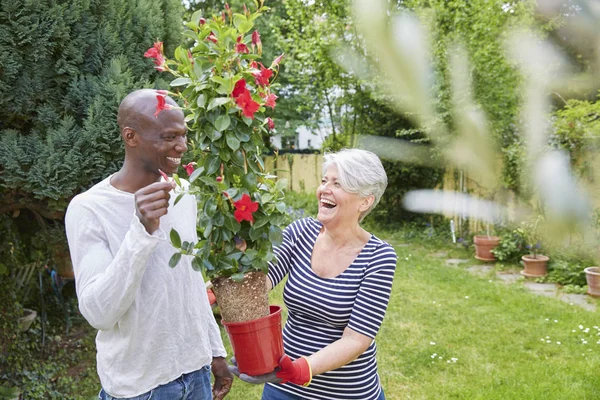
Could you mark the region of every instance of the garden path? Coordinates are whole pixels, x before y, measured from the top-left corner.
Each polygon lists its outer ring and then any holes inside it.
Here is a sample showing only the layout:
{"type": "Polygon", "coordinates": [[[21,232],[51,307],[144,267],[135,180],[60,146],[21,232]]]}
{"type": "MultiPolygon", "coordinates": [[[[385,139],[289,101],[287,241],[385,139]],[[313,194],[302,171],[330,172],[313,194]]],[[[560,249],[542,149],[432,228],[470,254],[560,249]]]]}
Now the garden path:
{"type": "MultiPolygon", "coordinates": [[[[479,265],[470,265],[465,269],[469,272],[480,277],[495,277],[506,284],[522,284],[527,289],[535,294],[552,298],[556,298],[571,305],[578,306],[590,311],[596,311],[596,304],[589,302],[588,296],[584,294],[563,293],[555,283],[540,283],[524,279],[519,272],[503,271],[496,271],[494,265],[477,264],[479,265]]],[[[453,259],[451,258],[446,260],[446,265],[451,266],[457,266],[461,264],[469,264],[473,260],[465,259],[453,259]]],[[[434,253],[433,256],[441,257],[441,253],[434,253]]]]}

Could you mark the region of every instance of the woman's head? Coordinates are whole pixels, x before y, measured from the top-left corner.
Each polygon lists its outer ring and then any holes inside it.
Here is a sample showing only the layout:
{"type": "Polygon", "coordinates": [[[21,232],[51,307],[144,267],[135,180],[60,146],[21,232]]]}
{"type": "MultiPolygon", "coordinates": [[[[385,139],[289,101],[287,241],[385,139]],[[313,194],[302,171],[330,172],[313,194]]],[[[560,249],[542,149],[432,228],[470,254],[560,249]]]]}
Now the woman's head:
{"type": "Polygon", "coordinates": [[[378,204],[387,186],[387,175],[378,156],[371,152],[365,150],[355,149],[345,149],[335,153],[326,153],[324,157],[323,170],[324,176],[330,166],[335,166],[337,170],[337,178],[343,190],[349,193],[356,193],[362,198],[373,197],[373,201],[369,208],[361,213],[359,217],[359,223],[378,204]]]}

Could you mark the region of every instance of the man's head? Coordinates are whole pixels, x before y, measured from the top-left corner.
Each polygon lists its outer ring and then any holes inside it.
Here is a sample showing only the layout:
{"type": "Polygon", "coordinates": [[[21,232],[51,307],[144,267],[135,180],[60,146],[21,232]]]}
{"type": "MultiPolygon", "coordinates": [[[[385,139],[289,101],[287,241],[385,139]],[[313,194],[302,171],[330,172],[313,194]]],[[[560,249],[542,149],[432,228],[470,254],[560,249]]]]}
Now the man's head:
{"type": "MultiPolygon", "coordinates": [[[[151,89],[142,89],[133,92],[126,96],[120,105],[117,120],[126,149],[126,162],[141,173],[158,173],[159,168],[169,174],[175,173],[178,169],[183,155],[187,149],[187,132],[183,112],[178,109],[166,109],[156,114],[158,102],[159,93],[151,89]]],[[[166,104],[174,107],[178,106],[172,98],[166,96],[166,104]]]]}

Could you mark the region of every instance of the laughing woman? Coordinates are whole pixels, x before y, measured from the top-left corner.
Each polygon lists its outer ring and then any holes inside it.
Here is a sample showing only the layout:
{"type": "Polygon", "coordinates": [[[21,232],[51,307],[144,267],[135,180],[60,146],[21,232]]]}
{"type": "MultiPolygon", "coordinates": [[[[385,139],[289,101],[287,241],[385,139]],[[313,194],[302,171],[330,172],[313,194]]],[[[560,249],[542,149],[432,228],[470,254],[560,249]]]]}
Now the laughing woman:
{"type": "Polygon", "coordinates": [[[359,224],[379,201],[387,185],[387,176],[379,159],[375,154],[362,150],[352,149],[326,155],[323,167],[324,175],[316,193],[319,204],[317,220],[308,218],[296,221],[285,230],[283,243],[277,250],[277,263],[270,266],[268,284],[271,289],[289,275],[284,290],[284,300],[290,314],[283,332],[285,354],[280,363],[280,371],[260,377],[252,377],[242,374],[240,379],[253,383],[269,382],[263,390],[262,400],[312,399],[333,400],[376,400],[385,399],[377,370],[375,338],[386,312],[393,281],[397,257],[391,246],[363,229],[359,224]]]}

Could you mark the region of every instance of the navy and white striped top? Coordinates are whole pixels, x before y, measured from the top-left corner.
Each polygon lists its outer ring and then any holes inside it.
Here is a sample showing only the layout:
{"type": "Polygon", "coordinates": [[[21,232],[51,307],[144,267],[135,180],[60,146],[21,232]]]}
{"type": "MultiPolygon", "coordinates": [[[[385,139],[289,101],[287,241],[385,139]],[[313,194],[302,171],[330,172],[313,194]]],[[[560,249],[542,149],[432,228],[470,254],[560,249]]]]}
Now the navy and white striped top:
{"type": "MultiPolygon", "coordinates": [[[[314,244],[323,225],[310,217],[293,222],[285,229],[283,243],[276,250],[278,264],[270,266],[268,275],[274,287],[289,273],[284,290],[284,300],[289,312],[283,335],[285,352],[293,359],[312,354],[341,338],[346,327],[372,338],[376,337],[387,308],[393,281],[397,257],[391,246],[373,235],[353,262],[344,272],[333,278],[321,278],[314,273],[311,267],[311,257],[314,244]]],[[[351,363],[334,370],[315,376],[308,388],[289,383],[273,387],[299,396],[303,399],[328,400],[369,400],[378,398],[381,390],[376,361],[376,346],[374,340],[367,350],[351,363]]]]}

